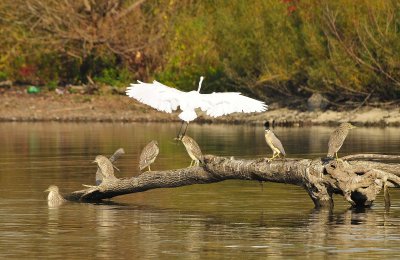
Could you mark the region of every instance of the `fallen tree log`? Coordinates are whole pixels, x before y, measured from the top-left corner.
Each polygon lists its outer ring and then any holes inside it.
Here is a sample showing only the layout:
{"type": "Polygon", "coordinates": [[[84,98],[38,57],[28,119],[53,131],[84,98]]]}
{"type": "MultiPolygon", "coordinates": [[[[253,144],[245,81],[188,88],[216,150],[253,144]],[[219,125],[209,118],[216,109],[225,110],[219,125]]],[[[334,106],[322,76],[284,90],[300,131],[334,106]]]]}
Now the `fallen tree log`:
{"type": "Polygon", "coordinates": [[[316,208],[325,207],[333,208],[333,194],[340,194],[354,207],[370,207],[377,196],[383,189],[385,193],[385,206],[390,207],[390,200],[388,188],[395,188],[400,187],[400,179],[399,175],[400,163],[387,163],[370,161],[375,159],[380,160],[388,159],[393,160],[399,159],[400,156],[375,155],[371,154],[365,155],[357,155],[347,156],[349,160],[333,160],[325,163],[321,158],[315,159],[294,159],[290,158],[271,161],[265,159],[245,160],[206,155],[204,159],[205,164],[201,166],[170,170],[145,172],[138,176],[127,179],[116,179],[104,181],[99,185],[66,194],[64,198],[71,201],[83,201],[88,202],[111,198],[116,196],[140,192],[160,188],[170,188],[196,184],[204,184],[233,179],[240,180],[250,180],[290,184],[303,187],[313,201],[316,208]]]}

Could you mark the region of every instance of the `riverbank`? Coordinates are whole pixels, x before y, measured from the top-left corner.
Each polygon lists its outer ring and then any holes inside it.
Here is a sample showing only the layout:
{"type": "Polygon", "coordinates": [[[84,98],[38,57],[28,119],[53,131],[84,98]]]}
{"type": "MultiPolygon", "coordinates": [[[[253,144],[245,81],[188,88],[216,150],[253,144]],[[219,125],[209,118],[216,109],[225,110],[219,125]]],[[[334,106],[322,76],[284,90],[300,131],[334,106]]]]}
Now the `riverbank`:
{"type": "MultiPolygon", "coordinates": [[[[178,113],[168,114],[159,112],[124,95],[89,95],[49,92],[37,94],[29,94],[24,91],[7,91],[0,94],[0,121],[5,122],[9,121],[24,122],[49,121],[72,122],[162,122],[179,121],[178,113]]],[[[196,121],[197,123],[263,124],[268,121],[272,125],[294,126],[315,125],[333,125],[343,121],[350,121],[357,125],[370,126],[400,126],[400,109],[396,104],[386,108],[370,107],[362,107],[358,109],[338,111],[329,110],[318,112],[302,111],[279,107],[272,105],[267,112],[255,114],[237,114],[216,118],[211,118],[202,113],[196,121]]]]}

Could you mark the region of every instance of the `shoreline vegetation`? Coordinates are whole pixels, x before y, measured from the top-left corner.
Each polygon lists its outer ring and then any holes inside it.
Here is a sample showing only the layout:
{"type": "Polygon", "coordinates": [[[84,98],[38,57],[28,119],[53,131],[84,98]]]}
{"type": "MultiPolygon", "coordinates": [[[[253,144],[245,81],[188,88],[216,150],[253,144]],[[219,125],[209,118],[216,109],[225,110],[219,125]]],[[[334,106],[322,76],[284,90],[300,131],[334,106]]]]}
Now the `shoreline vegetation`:
{"type": "MultiPolygon", "coordinates": [[[[170,114],[164,113],[142,104],[122,93],[118,94],[86,94],[55,91],[47,91],[35,94],[28,94],[25,88],[13,87],[7,90],[0,89],[0,122],[121,122],[125,123],[134,122],[180,122],[177,112],[170,114]]],[[[359,126],[400,126],[400,108],[395,104],[390,104],[384,107],[377,107],[369,105],[359,106],[354,108],[348,107],[337,110],[329,110],[309,111],[305,105],[294,107],[283,107],[276,103],[271,103],[268,111],[262,113],[244,114],[239,113],[217,118],[208,117],[200,111],[199,116],[193,123],[245,124],[256,125],[263,125],[266,121],[271,126],[291,126],[336,125],[340,122],[349,121],[359,126]]],[[[308,103],[305,99],[303,103],[308,103]]]]}
{"type": "Polygon", "coordinates": [[[200,115],[196,123],[246,123],[295,126],[308,125],[328,125],[350,120],[357,125],[400,126],[399,104],[400,90],[400,1],[299,0],[209,1],[187,0],[178,1],[134,0],[85,0],[81,1],[29,0],[1,0],[0,5],[0,121],[96,121],[123,122],[178,121],[177,116],[159,113],[122,95],[129,83],[139,80],[150,83],[153,79],[186,92],[196,88],[200,76],[206,77],[201,92],[240,92],[247,96],[263,101],[271,107],[268,112],[254,115],[240,114],[213,119],[200,115]],[[33,86],[41,93],[29,94],[20,86],[33,86]]]}
{"type": "Polygon", "coordinates": [[[400,3],[396,1],[299,0],[253,1],[212,1],[184,0],[180,1],[130,0],[87,0],[79,1],[31,0],[2,0],[0,7],[0,81],[37,86],[53,90],[59,86],[97,84],[111,85],[121,91],[131,82],[138,80],[148,82],[155,79],[167,85],[186,91],[194,90],[200,76],[206,76],[202,90],[206,93],[215,92],[237,91],[270,104],[279,101],[282,107],[287,107],[286,102],[298,100],[302,102],[317,93],[323,95],[330,105],[329,109],[339,110],[348,103],[362,103],[366,100],[376,103],[399,102],[400,92],[400,3]]]}

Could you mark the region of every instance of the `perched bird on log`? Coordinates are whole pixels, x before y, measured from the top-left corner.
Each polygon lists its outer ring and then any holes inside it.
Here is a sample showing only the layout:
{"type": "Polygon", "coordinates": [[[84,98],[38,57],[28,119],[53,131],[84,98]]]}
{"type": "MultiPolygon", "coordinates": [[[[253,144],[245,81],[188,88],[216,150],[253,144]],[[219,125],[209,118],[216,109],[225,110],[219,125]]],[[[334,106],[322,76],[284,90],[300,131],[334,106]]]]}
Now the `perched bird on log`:
{"type": "Polygon", "coordinates": [[[200,92],[202,82],[205,77],[200,77],[200,79],[197,91],[184,92],[174,88],[172,88],[155,81],[151,83],[144,83],[139,81],[135,84],[132,84],[127,88],[126,93],[129,97],[133,98],[162,112],[171,113],[179,108],[182,112],[177,116],[183,121],[177,137],[178,139],[180,134],[185,135],[189,122],[194,120],[197,118],[196,109],[200,109],[205,112],[208,116],[217,117],[237,112],[241,113],[262,112],[268,109],[265,103],[242,95],[238,92],[233,92],[202,94],[200,92]],[[186,129],[181,133],[184,122],[186,124],[186,129]]]}
{"type": "Polygon", "coordinates": [[[269,159],[271,161],[275,159],[276,157],[280,157],[280,154],[284,155],[282,156],[286,156],[286,155],[285,151],[281,142],[276,136],[273,132],[273,131],[268,128],[266,128],[265,131],[265,138],[266,142],[273,152],[273,156],[269,159]]]}
{"type": "Polygon", "coordinates": [[[153,140],[144,147],[140,155],[139,164],[139,170],[141,171],[147,167],[148,167],[148,170],[151,171],[150,165],[154,162],[159,152],[158,142],[154,140],[153,140]]]}
{"type": "Polygon", "coordinates": [[[175,139],[182,141],[189,155],[192,160],[189,166],[190,167],[194,165],[195,166],[199,166],[200,161],[203,165],[204,163],[204,158],[200,148],[196,141],[192,138],[186,135],[179,135],[179,137],[175,139]]]}
{"type": "Polygon", "coordinates": [[[349,123],[343,123],[339,125],[339,127],[334,130],[330,136],[328,146],[328,151],[327,156],[329,159],[333,159],[336,155],[336,159],[338,159],[338,155],[337,154],[338,152],[342,146],[349,132],[349,130],[355,128],[355,126],[349,123]]]}
{"type": "Polygon", "coordinates": [[[100,170],[103,181],[107,181],[114,180],[118,179],[114,176],[114,167],[110,160],[106,157],[102,155],[98,155],[93,162],[93,163],[97,163],[98,169],[99,170],[100,170]]]}
{"type": "Polygon", "coordinates": [[[66,201],[63,197],[59,192],[59,188],[57,186],[53,185],[51,185],[43,192],[49,192],[47,199],[48,203],[49,206],[51,207],[58,206],[65,202],[66,201]]]}
{"type": "MultiPolygon", "coordinates": [[[[116,160],[124,154],[125,154],[125,152],[123,148],[119,148],[109,159],[111,163],[114,163],[116,160]]],[[[98,168],[96,172],[96,185],[100,185],[103,179],[102,174],[100,169],[98,168]]],[[[113,164],[113,167],[119,171],[119,169],[113,164]]]]}

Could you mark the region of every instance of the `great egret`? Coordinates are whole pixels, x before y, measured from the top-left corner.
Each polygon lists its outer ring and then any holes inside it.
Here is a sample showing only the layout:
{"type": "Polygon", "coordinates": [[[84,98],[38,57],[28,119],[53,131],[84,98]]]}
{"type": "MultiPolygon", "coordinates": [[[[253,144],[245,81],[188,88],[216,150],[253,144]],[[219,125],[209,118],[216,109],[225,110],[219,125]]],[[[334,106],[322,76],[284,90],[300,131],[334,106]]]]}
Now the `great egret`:
{"type": "MultiPolygon", "coordinates": [[[[183,136],[185,133],[189,122],[197,118],[196,109],[200,109],[205,112],[208,116],[217,117],[237,112],[247,113],[267,111],[267,105],[263,102],[242,95],[238,92],[230,92],[218,93],[214,92],[210,94],[201,94],[200,89],[204,78],[203,75],[200,79],[197,91],[184,92],[167,86],[157,81],[153,81],[153,83],[146,83],[139,81],[135,84],[132,84],[127,88],[126,93],[129,97],[133,98],[160,111],[171,113],[179,108],[182,112],[177,116],[187,124],[183,136]]],[[[182,130],[182,123],[180,132],[182,130]]]]}

